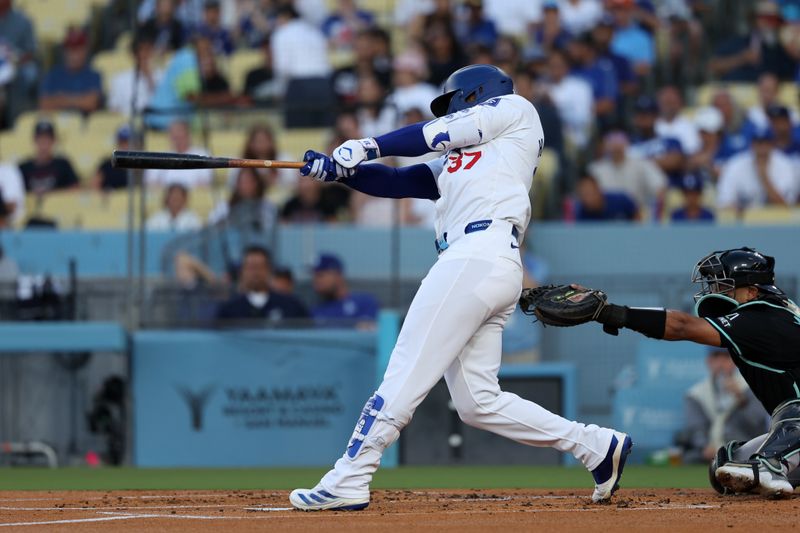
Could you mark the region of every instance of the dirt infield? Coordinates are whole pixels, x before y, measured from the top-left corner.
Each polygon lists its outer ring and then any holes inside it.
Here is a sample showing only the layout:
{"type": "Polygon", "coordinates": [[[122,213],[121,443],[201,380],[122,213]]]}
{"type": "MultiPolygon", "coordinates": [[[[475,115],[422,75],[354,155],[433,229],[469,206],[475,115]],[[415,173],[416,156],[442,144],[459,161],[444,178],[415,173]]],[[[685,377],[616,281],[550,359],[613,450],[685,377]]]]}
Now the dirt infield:
{"type": "Polygon", "coordinates": [[[377,531],[485,531],[495,527],[497,531],[544,530],[568,531],[573,530],[641,531],[645,529],[671,531],[727,531],[798,527],[797,518],[800,500],[765,501],[755,496],[721,497],[709,490],[672,490],[622,489],[610,505],[594,505],[588,499],[590,491],[493,490],[487,491],[374,491],[370,508],[361,512],[328,512],[306,513],[290,510],[286,492],[254,491],[220,491],[0,492],[0,531],[59,531],[72,532],[135,531],[200,532],[209,531],[377,531]]]}

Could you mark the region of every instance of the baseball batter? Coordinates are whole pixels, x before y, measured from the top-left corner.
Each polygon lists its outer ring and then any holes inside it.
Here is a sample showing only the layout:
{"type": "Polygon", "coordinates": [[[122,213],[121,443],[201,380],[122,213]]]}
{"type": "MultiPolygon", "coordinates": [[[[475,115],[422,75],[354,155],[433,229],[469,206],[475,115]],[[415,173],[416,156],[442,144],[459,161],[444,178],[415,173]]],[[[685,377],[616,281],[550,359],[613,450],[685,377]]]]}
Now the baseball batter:
{"type": "Polygon", "coordinates": [[[423,198],[436,201],[436,247],[440,256],[423,281],[408,311],[381,385],[365,405],[344,454],[313,489],[295,489],[290,496],[291,505],[303,510],[343,509],[356,510],[368,507],[370,496],[369,486],[385,448],[393,443],[427,394],[443,375],[460,418],[466,423],[532,446],[549,446],[576,456],[595,476],[594,502],[608,500],[616,490],[632,441],[627,435],[605,428],[567,420],[515,395],[500,390],[497,376],[501,361],[501,333],[521,293],[522,273],[519,246],[530,219],[529,189],[544,145],[543,131],[536,109],[526,99],[514,94],[512,81],[502,70],[490,65],[472,65],[456,71],[446,81],[443,93],[430,104],[437,119],[405,127],[376,138],[348,140],[333,151],[332,158],[309,150],[301,174],[325,181],[337,180],[369,195],[392,198],[423,198]],[[431,162],[400,168],[364,162],[384,156],[418,156],[434,151],[444,154],[431,162]]]}

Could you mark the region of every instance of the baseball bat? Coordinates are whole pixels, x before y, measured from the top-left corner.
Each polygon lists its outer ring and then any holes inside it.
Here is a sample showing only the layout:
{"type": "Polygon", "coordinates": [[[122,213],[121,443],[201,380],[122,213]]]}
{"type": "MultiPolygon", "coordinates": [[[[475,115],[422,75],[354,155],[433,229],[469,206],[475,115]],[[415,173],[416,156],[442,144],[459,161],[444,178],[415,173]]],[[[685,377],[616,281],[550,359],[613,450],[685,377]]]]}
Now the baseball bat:
{"type": "Polygon", "coordinates": [[[221,168],[282,168],[299,169],[305,166],[304,162],[228,158],[164,152],[130,151],[115,150],[112,155],[112,166],[117,168],[140,169],[198,169],[221,168]]]}

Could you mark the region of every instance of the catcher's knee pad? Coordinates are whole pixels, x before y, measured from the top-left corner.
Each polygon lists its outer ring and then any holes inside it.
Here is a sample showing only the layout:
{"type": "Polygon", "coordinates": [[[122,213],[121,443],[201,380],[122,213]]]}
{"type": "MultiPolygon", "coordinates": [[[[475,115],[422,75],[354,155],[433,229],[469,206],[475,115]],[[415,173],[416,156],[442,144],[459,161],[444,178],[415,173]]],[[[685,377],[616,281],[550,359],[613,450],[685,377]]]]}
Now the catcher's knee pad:
{"type": "Polygon", "coordinates": [[[782,403],[773,411],[769,434],[751,459],[758,459],[764,466],[777,473],[785,474],[791,469],[788,460],[800,452],[800,399],[792,399],[782,403]]]}
{"type": "Polygon", "coordinates": [[[376,449],[381,452],[398,438],[400,429],[404,424],[386,414],[386,403],[383,397],[375,393],[366,403],[359,418],[346,450],[346,455],[350,460],[354,459],[363,451],[367,449],[376,449]]]}
{"type": "Polygon", "coordinates": [[[714,457],[709,464],[709,481],[712,487],[719,493],[724,495],[730,493],[728,489],[720,484],[716,477],[716,470],[720,467],[728,463],[733,461],[734,451],[745,443],[747,441],[730,441],[718,449],[714,457]]]}

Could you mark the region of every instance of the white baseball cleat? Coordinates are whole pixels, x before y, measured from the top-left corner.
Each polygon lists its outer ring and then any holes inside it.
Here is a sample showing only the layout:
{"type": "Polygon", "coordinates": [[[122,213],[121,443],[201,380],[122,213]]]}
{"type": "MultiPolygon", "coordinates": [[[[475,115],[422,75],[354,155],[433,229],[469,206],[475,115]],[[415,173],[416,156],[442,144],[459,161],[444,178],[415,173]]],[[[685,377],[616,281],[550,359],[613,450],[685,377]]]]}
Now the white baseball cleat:
{"type": "Polygon", "coordinates": [[[336,496],[318,486],[313,489],[296,489],[292,491],[289,497],[290,502],[296,509],[304,511],[336,510],[345,511],[353,511],[365,509],[369,504],[369,495],[365,498],[346,498],[336,496]]]}
{"type": "Polygon", "coordinates": [[[722,486],[736,493],[745,493],[757,490],[765,497],[774,499],[787,498],[793,494],[794,488],[783,473],[779,473],[764,465],[762,461],[752,461],[741,463],[728,463],[718,468],[715,474],[717,479],[722,486]]]}
{"type": "Polygon", "coordinates": [[[620,480],[625,464],[627,457],[630,453],[633,446],[633,442],[627,434],[615,432],[610,445],[606,456],[601,464],[591,472],[593,476],[596,484],[592,496],[592,501],[596,503],[607,502],[618,489],[620,480]]]}

